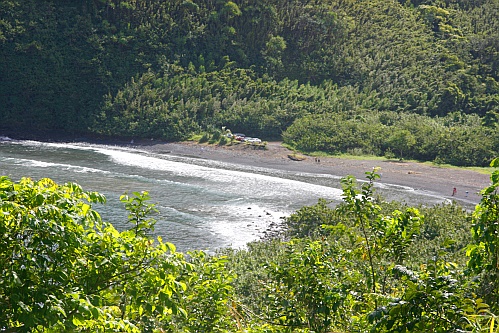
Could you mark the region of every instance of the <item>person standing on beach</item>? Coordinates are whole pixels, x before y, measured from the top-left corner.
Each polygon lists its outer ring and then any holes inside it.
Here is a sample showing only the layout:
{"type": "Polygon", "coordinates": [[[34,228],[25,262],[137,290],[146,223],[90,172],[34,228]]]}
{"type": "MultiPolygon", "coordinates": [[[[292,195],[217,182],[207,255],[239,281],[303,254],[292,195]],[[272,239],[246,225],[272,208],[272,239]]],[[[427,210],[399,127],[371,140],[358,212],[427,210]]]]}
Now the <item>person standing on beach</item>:
{"type": "Polygon", "coordinates": [[[453,189],[452,196],[455,196],[457,194],[457,190],[455,186],[453,189]]]}

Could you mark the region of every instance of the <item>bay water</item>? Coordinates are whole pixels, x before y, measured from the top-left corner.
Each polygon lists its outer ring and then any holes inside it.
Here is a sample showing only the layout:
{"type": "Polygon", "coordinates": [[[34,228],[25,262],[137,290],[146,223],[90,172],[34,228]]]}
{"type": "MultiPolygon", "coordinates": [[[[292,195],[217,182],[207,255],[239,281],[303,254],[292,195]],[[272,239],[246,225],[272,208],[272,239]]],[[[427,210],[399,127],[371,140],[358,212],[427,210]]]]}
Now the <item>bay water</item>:
{"type": "MultiPolygon", "coordinates": [[[[157,221],[154,234],[175,245],[182,252],[196,249],[210,251],[225,247],[241,248],[251,241],[264,237],[268,230],[280,225],[285,217],[304,206],[316,204],[319,198],[330,200],[333,204],[341,201],[342,190],[339,177],[331,174],[316,174],[295,172],[233,164],[168,154],[155,154],[136,148],[76,143],[46,143],[31,141],[19,141],[3,138],[0,142],[0,175],[8,176],[16,182],[22,177],[29,177],[35,180],[47,177],[59,183],[76,182],[88,191],[96,191],[106,195],[107,204],[93,206],[101,215],[104,220],[110,222],[119,230],[131,227],[127,222],[127,213],[119,199],[120,195],[137,191],[148,191],[159,212],[155,217],[157,221]]],[[[415,205],[421,203],[432,205],[447,201],[442,197],[408,187],[386,184],[377,184],[377,190],[385,199],[405,201],[415,205]]]]}

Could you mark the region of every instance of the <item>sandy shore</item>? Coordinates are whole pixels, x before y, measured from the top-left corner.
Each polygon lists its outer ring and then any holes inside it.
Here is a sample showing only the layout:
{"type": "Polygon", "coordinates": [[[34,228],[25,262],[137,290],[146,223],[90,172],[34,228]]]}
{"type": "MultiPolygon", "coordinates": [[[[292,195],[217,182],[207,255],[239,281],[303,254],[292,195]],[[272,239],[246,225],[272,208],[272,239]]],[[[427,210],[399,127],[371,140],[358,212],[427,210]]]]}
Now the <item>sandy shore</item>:
{"type": "Polygon", "coordinates": [[[447,168],[418,163],[385,160],[381,161],[357,160],[330,157],[322,158],[318,161],[313,157],[307,156],[304,160],[298,161],[290,159],[288,155],[292,153],[278,142],[269,142],[266,150],[256,149],[249,145],[241,144],[230,146],[222,146],[199,144],[191,142],[175,143],[162,143],[154,141],[142,141],[131,145],[156,153],[178,155],[260,167],[271,168],[283,170],[325,174],[331,174],[342,177],[352,175],[359,179],[365,179],[365,172],[371,170],[375,167],[379,167],[382,178],[377,182],[406,186],[440,195],[448,198],[466,206],[472,206],[480,201],[479,191],[490,184],[490,176],[473,171],[447,168]],[[456,195],[452,195],[454,186],[457,190],[456,195]]]}
{"type": "Polygon", "coordinates": [[[137,140],[133,143],[117,139],[113,140],[90,138],[81,138],[74,140],[63,137],[50,138],[46,136],[38,137],[25,137],[18,135],[10,136],[19,139],[29,139],[50,142],[83,142],[134,147],[156,153],[192,157],[238,164],[292,171],[334,175],[342,177],[349,175],[355,176],[358,180],[365,179],[365,172],[369,171],[376,167],[380,168],[379,173],[383,176],[376,182],[405,186],[439,195],[455,201],[468,207],[472,207],[481,200],[479,191],[490,184],[490,176],[475,171],[460,169],[454,169],[419,163],[391,160],[375,161],[329,157],[327,158],[321,157],[318,163],[314,157],[307,156],[303,161],[292,160],[287,156],[293,152],[282,146],[280,142],[268,142],[266,150],[256,149],[250,145],[240,144],[229,146],[223,146],[200,144],[192,142],[166,143],[161,141],[143,140],[137,140]],[[454,186],[457,190],[456,196],[452,194],[454,186]]]}

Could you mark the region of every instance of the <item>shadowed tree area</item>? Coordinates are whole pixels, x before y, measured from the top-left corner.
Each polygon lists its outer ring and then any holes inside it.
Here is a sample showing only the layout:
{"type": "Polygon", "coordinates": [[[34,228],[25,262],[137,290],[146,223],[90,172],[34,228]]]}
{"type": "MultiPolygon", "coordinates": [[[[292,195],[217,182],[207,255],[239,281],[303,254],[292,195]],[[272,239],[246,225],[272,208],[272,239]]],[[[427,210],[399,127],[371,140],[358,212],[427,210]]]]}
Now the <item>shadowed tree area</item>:
{"type": "Polygon", "coordinates": [[[371,1],[331,0],[305,1],[226,1],[93,0],[75,1],[5,0],[0,5],[0,130],[22,137],[56,135],[74,138],[88,135],[155,138],[167,140],[183,140],[192,135],[217,130],[224,126],[268,139],[283,139],[294,148],[332,153],[399,154],[401,148],[391,133],[409,131],[416,143],[404,148],[403,157],[462,165],[486,165],[497,153],[496,125],[499,109],[498,60],[498,1],[371,1]],[[311,119],[325,119],[328,126],[321,124],[319,132],[311,123],[311,119]],[[446,138],[461,142],[455,150],[446,138]],[[419,145],[425,140],[434,142],[431,148],[419,145]],[[339,121],[352,124],[330,128],[339,121]],[[292,126],[301,128],[299,135],[292,126]]]}

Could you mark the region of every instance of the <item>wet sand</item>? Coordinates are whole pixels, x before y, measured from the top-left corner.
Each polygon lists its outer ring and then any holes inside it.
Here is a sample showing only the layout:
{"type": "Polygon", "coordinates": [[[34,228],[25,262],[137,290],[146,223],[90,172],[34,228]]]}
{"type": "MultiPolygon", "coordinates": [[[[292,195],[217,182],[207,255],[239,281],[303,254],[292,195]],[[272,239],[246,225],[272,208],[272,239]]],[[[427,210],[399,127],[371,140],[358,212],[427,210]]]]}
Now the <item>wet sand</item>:
{"type": "Polygon", "coordinates": [[[437,194],[467,206],[474,205],[480,201],[479,191],[490,184],[490,176],[475,171],[442,167],[434,165],[394,160],[383,160],[379,161],[338,158],[334,157],[320,157],[319,161],[315,157],[305,156],[304,160],[297,161],[290,158],[291,151],[282,146],[280,142],[269,142],[266,149],[256,149],[252,145],[242,144],[223,146],[200,144],[192,142],[168,143],[142,141],[128,144],[154,153],[178,155],[238,164],[292,171],[334,175],[342,177],[351,175],[360,180],[365,178],[365,173],[377,167],[381,176],[377,182],[411,187],[415,189],[437,194]],[[454,186],[458,192],[452,196],[454,186]]]}
{"type": "Polygon", "coordinates": [[[443,167],[436,165],[394,160],[368,160],[331,157],[320,157],[320,162],[310,156],[306,156],[302,161],[292,160],[289,156],[293,152],[282,146],[282,142],[268,142],[266,149],[257,149],[253,146],[242,143],[228,146],[209,145],[192,142],[182,142],[170,143],[154,140],[137,140],[133,142],[116,139],[106,139],[88,138],[70,139],[63,137],[51,137],[45,136],[25,137],[15,134],[10,137],[21,139],[28,139],[49,142],[85,142],[93,144],[101,144],[133,147],[159,154],[170,154],[251,166],[277,169],[287,171],[304,172],[322,174],[329,174],[341,177],[351,175],[360,180],[365,179],[365,173],[376,167],[382,177],[376,182],[405,186],[439,195],[471,208],[482,199],[478,192],[490,184],[490,175],[485,174],[470,170],[443,167]],[[453,195],[453,188],[458,191],[453,195]]]}

